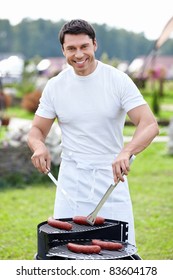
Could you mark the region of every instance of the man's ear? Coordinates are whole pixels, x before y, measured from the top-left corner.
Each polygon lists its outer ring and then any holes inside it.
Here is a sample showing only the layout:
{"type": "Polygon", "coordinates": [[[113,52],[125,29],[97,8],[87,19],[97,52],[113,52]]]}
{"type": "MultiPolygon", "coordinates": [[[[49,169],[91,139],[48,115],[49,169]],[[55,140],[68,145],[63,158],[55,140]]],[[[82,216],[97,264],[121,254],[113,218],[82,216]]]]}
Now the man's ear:
{"type": "Polygon", "coordinates": [[[98,47],[97,40],[95,38],[93,42],[94,46],[94,51],[96,51],[98,47]]]}
{"type": "Polygon", "coordinates": [[[62,45],[61,49],[64,56],[65,56],[65,54],[63,46],[62,45]]]}

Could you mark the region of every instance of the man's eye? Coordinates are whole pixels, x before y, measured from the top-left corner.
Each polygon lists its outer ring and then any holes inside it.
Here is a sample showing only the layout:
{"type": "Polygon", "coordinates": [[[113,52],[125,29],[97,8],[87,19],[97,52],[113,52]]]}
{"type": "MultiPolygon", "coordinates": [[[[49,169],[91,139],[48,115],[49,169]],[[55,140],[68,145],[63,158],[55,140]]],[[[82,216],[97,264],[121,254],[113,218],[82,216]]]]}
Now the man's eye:
{"type": "Polygon", "coordinates": [[[67,50],[73,51],[75,48],[74,47],[71,47],[67,50]]]}

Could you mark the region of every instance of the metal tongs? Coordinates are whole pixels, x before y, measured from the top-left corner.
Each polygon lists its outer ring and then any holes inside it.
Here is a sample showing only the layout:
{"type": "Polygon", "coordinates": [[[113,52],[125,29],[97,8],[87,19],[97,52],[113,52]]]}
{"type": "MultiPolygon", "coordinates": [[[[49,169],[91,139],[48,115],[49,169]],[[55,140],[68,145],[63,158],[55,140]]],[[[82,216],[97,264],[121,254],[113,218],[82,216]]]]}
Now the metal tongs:
{"type": "MultiPolygon", "coordinates": [[[[92,212],[87,216],[86,220],[89,224],[93,226],[95,222],[97,215],[103,205],[116,186],[117,186],[120,181],[119,179],[118,182],[115,184],[111,184],[110,186],[105,193],[100,201],[96,207],[93,212],[92,212]]],[[[135,157],[136,156],[132,155],[129,160],[130,165],[131,164],[135,158],[135,157]]],[[[121,174],[124,175],[124,173],[121,174]]]]}

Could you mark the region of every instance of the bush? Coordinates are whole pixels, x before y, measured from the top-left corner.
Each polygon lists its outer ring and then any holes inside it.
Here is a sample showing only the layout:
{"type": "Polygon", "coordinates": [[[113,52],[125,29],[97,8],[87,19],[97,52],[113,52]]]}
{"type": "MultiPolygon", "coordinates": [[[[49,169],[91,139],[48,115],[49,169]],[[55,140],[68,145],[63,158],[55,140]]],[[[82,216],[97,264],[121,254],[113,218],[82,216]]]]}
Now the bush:
{"type": "MultiPolygon", "coordinates": [[[[49,177],[44,175],[44,174],[38,172],[32,164],[31,159],[31,153],[29,149],[26,145],[21,145],[18,147],[12,147],[10,146],[3,148],[0,149],[0,158],[4,160],[0,162],[0,187],[12,186],[15,187],[21,187],[19,186],[35,183],[43,183],[46,181],[50,181],[49,177]]],[[[56,170],[56,174],[57,172],[58,166],[54,166],[52,163],[52,171],[56,170]]]]}
{"type": "Polygon", "coordinates": [[[35,112],[38,106],[40,97],[41,97],[41,92],[38,90],[35,91],[30,93],[24,96],[21,103],[21,107],[24,109],[28,110],[30,112],[35,112]]]}

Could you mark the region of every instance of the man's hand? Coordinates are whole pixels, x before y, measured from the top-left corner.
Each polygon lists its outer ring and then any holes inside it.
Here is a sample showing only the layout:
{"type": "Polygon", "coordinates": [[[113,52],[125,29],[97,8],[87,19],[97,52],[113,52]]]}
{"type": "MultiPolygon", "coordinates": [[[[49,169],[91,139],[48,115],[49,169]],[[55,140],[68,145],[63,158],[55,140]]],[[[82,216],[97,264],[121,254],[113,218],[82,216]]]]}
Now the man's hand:
{"type": "Polygon", "coordinates": [[[33,165],[42,173],[48,174],[47,173],[50,169],[51,163],[51,159],[50,154],[48,150],[44,144],[43,144],[37,149],[36,149],[31,158],[33,165]]]}
{"type": "Polygon", "coordinates": [[[113,174],[114,178],[114,182],[117,183],[120,179],[120,181],[124,182],[124,178],[123,175],[125,175],[127,176],[130,170],[130,164],[129,160],[130,156],[129,153],[120,153],[117,157],[115,161],[112,164],[113,174]]]}

